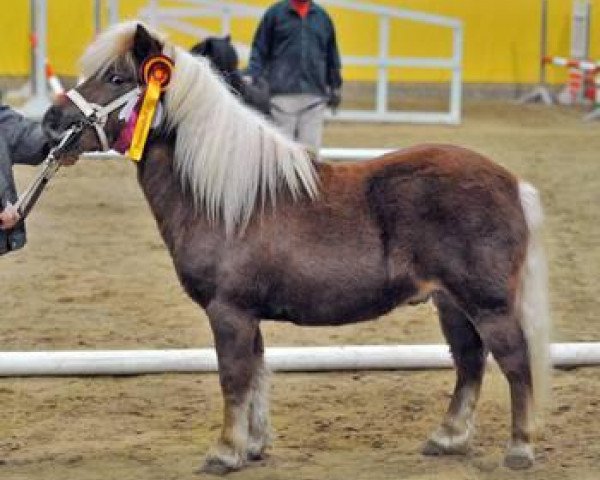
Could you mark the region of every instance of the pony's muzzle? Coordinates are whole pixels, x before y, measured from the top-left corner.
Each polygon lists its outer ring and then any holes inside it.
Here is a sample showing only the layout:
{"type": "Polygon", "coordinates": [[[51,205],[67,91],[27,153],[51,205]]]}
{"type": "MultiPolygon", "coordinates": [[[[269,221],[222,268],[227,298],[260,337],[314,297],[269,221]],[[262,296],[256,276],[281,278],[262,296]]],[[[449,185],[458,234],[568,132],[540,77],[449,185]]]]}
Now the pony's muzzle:
{"type": "Polygon", "coordinates": [[[58,143],[61,139],[65,131],[72,125],[80,122],[82,120],[75,114],[70,115],[64,113],[64,106],[52,105],[45,114],[42,121],[42,127],[46,136],[50,139],[52,143],[58,143]]]}
{"type": "Polygon", "coordinates": [[[84,133],[79,135],[70,142],[63,150],[60,154],[66,156],[77,155],[83,151],[87,143],[91,143],[96,144],[95,135],[87,132],[88,128],[84,128],[88,122],[79,112],[75,110],[71,111],[65,107],[60,105],[54,105],[48,109],[43,118],[42,123],[43,130],[52,145],[55,146],[62,140],[66,131],[75,126],[79,126],[80,130],[85,129],[84,133]]]}

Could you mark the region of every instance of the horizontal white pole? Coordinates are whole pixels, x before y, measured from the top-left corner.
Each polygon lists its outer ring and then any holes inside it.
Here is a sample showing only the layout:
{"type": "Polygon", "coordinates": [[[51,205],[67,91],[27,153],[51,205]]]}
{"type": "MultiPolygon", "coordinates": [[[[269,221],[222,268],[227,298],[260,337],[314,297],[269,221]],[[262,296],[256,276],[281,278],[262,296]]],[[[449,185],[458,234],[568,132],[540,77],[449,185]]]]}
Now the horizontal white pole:
{"type": "MultiPolygon", "coordinates": [[[[265,8],[238,2],[233,2],[229,0],[226,3],[221,0],[178,0],[178,3],[190,4],[189,3],[201,5],[210,8],[220,9],[228,13],[235,13],[236,15],[243,14],[251,14],[259,19],[264,12],[265,8]]],[[[176,0],[172,0],[172,3],[176,0]]]]}
{"type": "MultiPolygon", "coordinates": [[[[322,0],[322,4],[335,6],[345,9],[382,16],[389,16],[393,18],[412,20],[413,21],[436,25],[443,27],[458,28],[462,27],[462,22],[457,19],[405,9],[386,7],[368,3],[343,0],[322,0]]],[[[263,13],[265,9],[238,2],[233,2],[225,3],[213,1],[201,0],[187,0],[186,3],[190,3],[197,4],[216,11],[228,11],[238,15],[245,14],[260,17],[263,13]]],[[[159,8],[158,11],[162,12],[170,10],[177,10],[177,8],[159,8]]]]}
{"type": "MultiPolygon", "coordinates": [[[[28,352],[0,352],[0,376],[123,375],[176,372],[217,372],[217,361],[214,348],[200,349],[140,350],[28,352]]],[[[397,369],[435,369],[452,367],[452,360],[447,345],[408,345],[378,346],[283,347],[267,348],[266,361],[271,370],[278,371],[390,370],[397,369]]],[[[568,367],[592,365],[600,365],[600,342],[583,343],[564,343],[551,345],[551,358],[555,367],[568,367]]]]}
{"type": "Polygon", "coordinates": [[[343,65],[374,67],[410,67],[421,68],[444,69],[452,69],[460,67],[460,62],[457,62],[453,57],[447,58],[421,57],[386,57],[384,58],[372,56],[343,56],[342,61],[343,65]]]}
{"type": "Polygon", "coordinates": [[[404,19],[451,28],[459,28],[463,25],[460,20],[449,17],[445,17],[438,15],[425,13],[418,11],[389,7],[368,3],[345,0],[322,0],[321,3],[325,5],[329,5],[356,11],[392,17],[393,18],[404,19]]]}
{"type": "Polygon", "coordinates": [[[320,156],[325,159],[342,160],[365,160],[375,158],[395,151],[396,149],[366,148],[322,148],[320,151],[320,156]]]}
{"type": "MultiPolygon", "coordinates": [[[[325,159],[346,160],[359,160],[375,158],[394,151],[397,149],[365,148],[322,148],[320,151],[320,156],[325,159]]],[[[80,158],[88,160],[111,160],[126,159],[128,158],[114,151],[109,151],[107,152],[89,152],[82,154],[80,158]]]]}
{"type": "Polygon", "coordinates": [[[339,110],[336,115],[329,117],[333,120],[340,121],[374,122],[378,123],[385,122],[399,122],[421,124],[459,124],[461,120],[457,116],[446,112],[390,111],[381,114],[375,111],[357,110],[339,110]]]}

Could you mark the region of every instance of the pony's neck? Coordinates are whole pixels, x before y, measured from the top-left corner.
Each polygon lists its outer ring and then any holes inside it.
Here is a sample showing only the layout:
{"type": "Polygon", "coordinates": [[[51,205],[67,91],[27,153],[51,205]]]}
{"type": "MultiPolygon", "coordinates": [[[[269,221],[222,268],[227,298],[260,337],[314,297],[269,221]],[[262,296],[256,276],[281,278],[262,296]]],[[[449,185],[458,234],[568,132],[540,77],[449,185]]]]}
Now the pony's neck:
{"type": "Polygon", "coordinates": [[[157,223],[160,232],[169,249],[173,251],[176,239],[175,232],[182,232],[186,225],[191,225],[192,217],[199,217],[194,208],[190,208],[193,204],[193,198],[183,190],[181,180],[174,168],[174,154],[175,136],[168,138],[153,138],[149,139],[144,157],[138,164],[138,180],[157,223]]]}
{"type": "Polygon", "coordinates": [[[243,81],[240,73],[236,70],[232,71],[222,72],[226,81],[234,90],[236,94],[242,94],[242,85],[243,81]]]}

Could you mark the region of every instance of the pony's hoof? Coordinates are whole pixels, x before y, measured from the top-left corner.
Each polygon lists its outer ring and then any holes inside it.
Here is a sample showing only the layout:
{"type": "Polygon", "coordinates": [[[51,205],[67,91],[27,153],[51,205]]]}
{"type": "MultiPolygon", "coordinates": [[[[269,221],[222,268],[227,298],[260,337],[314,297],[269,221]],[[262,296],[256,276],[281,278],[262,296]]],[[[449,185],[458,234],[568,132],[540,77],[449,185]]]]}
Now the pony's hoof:
{"type": "Polygon", "coordinates": [[[270,436],[265,436],[264,438],[254,439],[250,439],[247,446],[247,459],[250,461],[259,461],[264,459],[266,455],[266,449],[271,445],[270,436]]]}
{"type": "Polygon", "coordinates": [[[234,471],[240,470],[244,466],[244,462],[238,454],[226,454],[212,453],[207,456],[203,464],[197,471],[199,473],[222,476],[234,471]]]}
{"type": "Polygon", "coordinates": [[[532,446],[528,444],[522,444],[518,445],[514,445],[509,448],[504,460],[504,466],[513,470],[522,470],[531,468],[534,463],[534,455],[532,446]]]}
{"type": "Polygon", "coordinates": [[[205,459],[203,464],[197,471],[197,473],[208,474],[213,475],[222,476],[239,469],[225,463],[217,457],[209,457],[205,459]]]}
{"type": "Polygon", "coordinates": [[[466,455],[469,450],[469,446],[467,442],[459,443],[452,443],[449,438],[447,442],[440,442],[440,440],[435,438],[431,438],[426,441],[421,450],[421,453],[426,456],[458,455],[466,455]]]}
{"type": "Polygon", "coordinates": [[[252,449],[254,448],[249,448],[247,452],[247,459],[254,462],[262,460],[265,458],[265,448],[260,448],[252,449]]]}
{"type": "Polygon", "coordinates": [[[225,475],[233,470],[221,462],[219,462],[214,459],[206,459],[202,466],[197,470],[197,473],[221,476],[225,475]]]}
{"type": "Polygon", "coordinates": [[[423,446],[421,451],[423,455],[431,456],[450,455],[464,455],[468,453],[469,449],[469,443],[472,433],[471,429],[467,427],[464,431],[443,425],[433,432],[423,446]]]}

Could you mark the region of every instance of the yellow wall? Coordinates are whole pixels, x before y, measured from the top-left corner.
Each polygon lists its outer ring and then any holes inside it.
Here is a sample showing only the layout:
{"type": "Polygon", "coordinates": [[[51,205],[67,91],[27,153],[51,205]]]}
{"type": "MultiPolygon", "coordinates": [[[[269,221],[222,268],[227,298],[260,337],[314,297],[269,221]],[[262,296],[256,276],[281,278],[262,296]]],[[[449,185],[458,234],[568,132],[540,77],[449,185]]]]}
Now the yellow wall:
{"type": "MultiPolygon", "coordinates": [[[[372,0],[371,3],[401,7],[454,17],[463,20],[465,28],[464,77],[466,82],[535,82],[538,75],[540,0],[372,0]]],[[[59,74],[76,75],[76,60],[93,36],[93,0],[49,0],[49,58],[59,74]]],[[[0,29],[3,33],[3,40],[0,44],[0,75],[27,75],[29,70],[29,0],[12,0],[3,10],[0,20],[0,29]]],[[[421,56],[450,56],[450,35],[448,29],[433,27],[406,21],[392,21],[391,54],[396,55],[421,56]]],[[[377,51],[377,17],[366,17],[337,8],[329,9],[335,21],[342,53],[353,55],[374,55],[377,51]]],[[[548,50],[550,54],[567,56],[569,52],[571,0],[550,0],[548,50]]],[[[437,81],[447,78],[447,72],[434,70],[397,69],[393,71],[393,79],[412,81],[437,81]]],[[[592,58],[600,59],[600,0],[592,0],[593,6],[591,49],[592,58]]],[[[254,21],[238,20],[233,23],[234,36],[241,41],[250,42],[255,25],[254,21]]],[[[146,4],[147,0],[121,0],[121,18],[134,18],[137,11],[146,4]]],[[[369,80],[374,78],[375,71],[347,67],[344,72],[345,79],[369,80]]],[[[564,70],[550,67],[549,80],[555,82],[564,81],[564,70]]],[[[172,39],[185,46],[191,45],[196,39],[184,35],[172,33],[172,39]]],[[[272,0],[246,0],[247,3],[265,6],[271,4],[272,0]]],[[[214,21],[203,21],[202,26],[217,29],[219,24],[214,21]]],[[[169,5],[169,0],[163,0],[162,5],[169,5]]]]}

